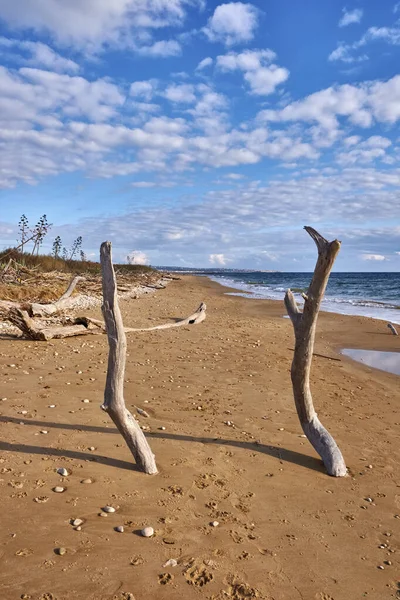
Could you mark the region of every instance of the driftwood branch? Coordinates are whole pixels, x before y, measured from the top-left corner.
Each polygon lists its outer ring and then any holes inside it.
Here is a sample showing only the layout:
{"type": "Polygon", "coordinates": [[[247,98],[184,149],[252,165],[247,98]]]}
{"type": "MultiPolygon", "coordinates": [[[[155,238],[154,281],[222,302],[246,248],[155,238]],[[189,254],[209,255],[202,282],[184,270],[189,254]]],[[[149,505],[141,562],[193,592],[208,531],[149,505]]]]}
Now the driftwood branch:
{"type": "Polygon", "coordinates": [[[103,281],[103,304],[102,309],[107,331],[109,347],[109,354],[103,409],[108,413],[125,440],[134,457],[136,462],[141,470],[148,474],[157,474],[157,469],[154,456],[146,439],[138,423],[125,406],[123,389],[126,355],[126,338],[117,297],[117,285],[112,261],[111,242],[104,242],[100,249],[100,258],[103,281]]]}
{"type": "Polygon", "coordinates": [[[63,310],[67,309],[74,303],[74,299],[71,299],[71,296],[78,282],[85,278],[81,276],[75,276],[71,281],[65,293],[56,301],[52,303],[46,304],[32,303],[30,306],[30,311],[32,316],[41,316],[41,317],[53,315],[63,310]]]}
{"type": "Polygon", "coordinates": [[[205,320],[206,316],[206,303],[202,302],[196,311],[191,315],[185,319],[180,320],[174,323],[160,325],[148,328],[125,328],[125,332],[134,332],[149,331],[165,329],[183,326],[188,325],[198,324],[205,320]]]}
{"type": "Polygon", "coordinates": [[[310,227],[304,227],[316,244],[318,251],[318,257],[311,283],[305,297],[303,312],[300,311],[292,292],[288,290],[285,297],[285,305],[294,328],[295,338],[295,348],[291,371],[291,375],[295,404],[302,428],[309,441],[321,457],[329,474],[335,476],[346,476],[347,470],[343,457],[334,439],[320,422],[314,408],[310,387],[310,373],[318,314],[320,306],[334,261],[340,249],[340,242],[336,240],[329,242],[314,229],[310,227]]]}
{"type": "Polygon", "coordinates": [[[387,326],[390,330],[393,335],[398,336],[398,333],[396,329],[392,323],[388,323],[387,326]]]}

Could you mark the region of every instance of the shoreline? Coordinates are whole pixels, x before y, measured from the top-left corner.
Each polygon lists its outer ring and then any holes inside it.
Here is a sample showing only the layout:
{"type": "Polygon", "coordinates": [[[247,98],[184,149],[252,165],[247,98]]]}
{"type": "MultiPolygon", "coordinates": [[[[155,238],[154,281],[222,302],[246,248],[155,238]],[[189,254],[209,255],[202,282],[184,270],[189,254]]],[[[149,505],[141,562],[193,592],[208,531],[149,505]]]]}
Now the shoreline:
{"type": "MultiPolygon", "coordinates": [[[[0,404],[0,500],[3,508],[0,540],[2,600],[14,600],[24,594],[34,599],[47,595],[64,600],[121,600],[129,594],[142,600],[218,600],[243,597],[282,600],[333,598],[337,600],[378,600],[397,593],[397,574],[400,570],[399,519],[400,450],[399,446],[400,396],[398,376],[365,366],[336,353],[338,348],[349,346],[393,350],[399,338],[386,333],[381,321],[322,312],[319,317],[311,376],[311,390],[320,420],[334,436],[347,462],[349,477],[329,478],[311,445],[304,439],[295,409],[290,378],[294,339],[291,321],[283,318],[283,302],[227,296],[225,287],[203,277],[185,276],[153,294],[120,302],[125,327],[148,327],[186,316],[203,301],[207,304],[207,319],[199,325],[127,334],[127,357],[124,392],[127,407],[135,414],[135,406],[147,410],[148,418],[136,414],[154,453],[160,474],[150,477],[136,471],[133,459],[111,420],[99,407],[103,399],[108,347],[106,335],[43,342],[0,339],[0,373],[2,385],[0,404]],[[156,529],[154,538],[147,539],[134,534],[147,525],[156,529]],[[116,513],[100,519],[101,506],[116,506],[116,513]],[[82,519],[81,532],[71,527],[71,519],[82,519]],[[72,472],[66,479],[56,473],[61,466],[72,472]],[[163,567],[171,557],[177,561],[177,567],[163,567]],[[55,555],[58,547],[67,549],[63,556],[55,555]],[[59,485],[66,487],[63,493],[52,492],[59,485]],[[125,533],[116,533],[115,527],[124,525],[125,533]],[[90,477],[92,485],[80,483],[90,477]]],[[[101,310],[95,307],[91,316],[98,319],[101,310]]]]}
{"type": "MultiPolygon", "coordinates": [[[[362,299],[345,300],[347,298],[332,298],[325,295],[322,305],[324,307],[321,312],[331,312],[337,314],[351,316],[361,316],[368,318],[390,322],[400,326],[400,306],[385,301],[362,299]],[[382,312],[381,317],[377,311],[382,312]],[[338,308],[341,307],[341,312],[338,308]]],[[[232,289],[232,293],[245,296],[257,300],[263,299],[280,301],[280,298],[272,297],[267,297],[266,292],[267,288],[263,291],[265,286],[261,284],[251,284],[238,281],[236,286],[229,285],[232,283],[237,283],[232,280],[226,284],[223,283],[224,278],[220,276],[206,275],[202,275],[223,286],[232,289]],[[251,287],[257,288],[261,291],[252,291],[251,287]]],[[[301,295],[295,292],[295,296],[299,304],[302,304],[301,295]]],[[[281,290],[282,300],[285,292],[281,290]]],[[[310,281],[312,277],[312,273],[310,273],[310,281]]],[[[277,295],[276,289],[274,294],[277,295]]]]}

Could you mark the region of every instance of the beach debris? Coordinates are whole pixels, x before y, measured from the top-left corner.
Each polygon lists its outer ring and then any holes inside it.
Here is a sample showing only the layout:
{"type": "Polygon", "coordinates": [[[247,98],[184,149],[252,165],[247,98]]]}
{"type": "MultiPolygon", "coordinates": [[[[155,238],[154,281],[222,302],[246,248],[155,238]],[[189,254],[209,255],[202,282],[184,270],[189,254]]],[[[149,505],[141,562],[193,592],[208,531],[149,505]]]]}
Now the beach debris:
{"type": "Polygon", "coordinates": [[[150,415],[144,410],[138,407],[135,407],[138,414],[144,417],[148,418],[150,415]]]}
{"type": "Polygon", "coordinates": [[[153,536],[154,534],[154,530],[152,527],[148,526],[145,526],[140,532],[141,536],[146,537],[148,538],[153,536]]]}
{"type": "Polygon", "coordinates": [[[117,526],[116,528],[115,526],[115,531],[121,533],[125,532],[124,531],[124,527],[122,526],[117,526]]]}
{"type": "Polygon", "coordinates": [[[108,513],[112,513],[116,512],[116,509],[114,507],[110,506],[106,505],[108,506],[103,507],[102,510],[103,512],[108,513]]]}
{"type": "Polygon", "coordinates": [[[387,326],[390,330],[393,335],[398,336],[398,333],[396,329],[392,323],[388,323],[387,326]]]}
{"type": "Polygon", "coordinates": [[[301,311],[291,290],[287,291],[284,299],[287,312],[292,322],[296,341],[291,370],[291,375],[294,399],[297,412],[303,431],[314,448],[321,457],[329,475],[338,477],[347,475],[347,468],[341,452],[333,438],[321,423],[314,408],[310,387],[310,372],[315,338],[316,324],[321,303],[335,259],[340,249],[341,243],[337,240],[330,242],[311,227],[303,227],[317,245],[318,256],[312,279],[304,300],[304,307],[301,311]]]}
{"type": "Polygon", "coordinates": [[[55,486],[53,489],[54,492],[57,493],[63,493],[66,489],[65,487],[59,486],[55,486]]]}
{"type": "Polygon", "coordinates": [[[58,468],[57,471],[58,474],[64,477],[66,477],[70,475],[70,473],[66,468],[62,467],[63,468],[58,468]]]}
{"type": "Polygon", "coordinates": [[[179,564],[178,563],[176,559],[168,559],[162,566],[163,568],[168,567],[175,567],[179,564]]]}
{"type": "Polygon", "coordinates": [[[111,242],[102,242],[100,250],[100,258],[102,274],[103,294],[103,314],[106,326],[109,346],[109,357],[104,398],[101,408],[109,414],[114,423],[122,434],[140,470],[147,474],[154,474],[158,473],[154,455],[137,421],[126,408],[123,392],[126,350],[126,338],[121,314],[118,303],[116,278],[112,261],[111,242]]]}

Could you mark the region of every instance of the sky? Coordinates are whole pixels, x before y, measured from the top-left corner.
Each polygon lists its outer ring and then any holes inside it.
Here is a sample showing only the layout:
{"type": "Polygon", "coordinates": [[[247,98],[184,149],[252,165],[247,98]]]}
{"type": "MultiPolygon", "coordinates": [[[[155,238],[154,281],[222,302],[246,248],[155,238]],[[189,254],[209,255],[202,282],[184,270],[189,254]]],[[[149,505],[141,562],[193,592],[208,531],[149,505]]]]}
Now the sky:
{"type": "Polygon", "coordinates": [[[44,213],[53,226],[41,250],[48,253],[57,234],[67,248],[81,234],[86,255],[96,261],[103,240],[112,241],[114,260],[184,267],[216,267],[309,272],[314,267],[316,250],[302,227],[310,224],[329,239],[339,238],[343,245],[335,267],[339,271],[400,271],[400,1],[353,0],[345,5],[338,0],[263,0],[221,3],[209,0],[0,0],[0,248],[16,245],[19,220],[24,213],[32,226],[44,213]]]}

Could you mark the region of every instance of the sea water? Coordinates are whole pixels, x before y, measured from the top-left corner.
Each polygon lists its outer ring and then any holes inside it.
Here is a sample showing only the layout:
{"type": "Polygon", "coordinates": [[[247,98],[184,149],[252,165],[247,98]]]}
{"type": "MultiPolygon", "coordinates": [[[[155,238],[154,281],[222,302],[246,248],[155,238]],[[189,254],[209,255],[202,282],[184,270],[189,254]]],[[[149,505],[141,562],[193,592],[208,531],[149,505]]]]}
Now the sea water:
{"type": "MultiPolygon", "coordinates": [[[[330,277],[324,299],[321,306],[321,310],[343,314],[370,317],[400,324],[400,273],[345,273],[333,272],[330,277]]],[[[257,272],[226,271],[222,270],[211,273],[202,272],[221,284],[237,289],[242,292],[247,292],[246,297],[282,300],[288,287],[293,291],[298,302],[302,304],[301,292],[306,292],[312,277],[312,273],[257,272]]]]}

